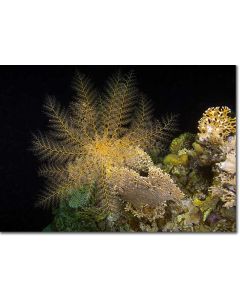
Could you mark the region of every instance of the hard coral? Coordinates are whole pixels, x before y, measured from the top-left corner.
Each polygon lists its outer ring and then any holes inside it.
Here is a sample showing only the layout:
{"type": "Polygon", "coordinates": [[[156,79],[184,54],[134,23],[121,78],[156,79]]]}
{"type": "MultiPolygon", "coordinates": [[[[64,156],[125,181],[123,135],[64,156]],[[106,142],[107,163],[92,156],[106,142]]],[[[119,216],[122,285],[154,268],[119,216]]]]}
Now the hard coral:
{"type": "Polygon", "coordinates": [[[215,107],[207,110],[199,122],[199,132],[196,140],[192,145],[193,149],[178,149],[177,153],[168,155],[165,157],[163,166],[186,195],[183,203],[187,203],[184,213],[179,214],[166,222],[162,229],[164,231],[182,231],[199,232],[236,231],[236,134],[236,119],[230,116],[231,110],[226,107],[215,107]],[[177,165],[180,156],[187,153],[189,162],[187,165],[177,165]]]}
{"type": "Polygon", "coordinates": [[[199,122],[199,128],[200,132],[198,135],[199,141],[202,145],[202,153],[199,153],[198,157],[200,162],[211,166],[214,176],[212,185],[209,189],[210,199],[215,202],[220,200],[224,203],[223,207],[230,208],[236,205],[236,134],[235,136],[236,128],[236,118],[230,117],[231,110],[227,107],[215,107],[207,110],[199,122]]]}
{"type": "Polygon", "coordinates": [[[224,106],[225,107],[212,107],[207,109],[204,113],[202,118],[200,119],[198,128],[199,132],[198,137],[200,142],[208,142],[212,144],[219,144],[219,145],[223,144],[225,140],[230,134],[234,134],[236,131],[236,118],[232,118],[230,115],[231,111],[228,107],[224,106]]]}

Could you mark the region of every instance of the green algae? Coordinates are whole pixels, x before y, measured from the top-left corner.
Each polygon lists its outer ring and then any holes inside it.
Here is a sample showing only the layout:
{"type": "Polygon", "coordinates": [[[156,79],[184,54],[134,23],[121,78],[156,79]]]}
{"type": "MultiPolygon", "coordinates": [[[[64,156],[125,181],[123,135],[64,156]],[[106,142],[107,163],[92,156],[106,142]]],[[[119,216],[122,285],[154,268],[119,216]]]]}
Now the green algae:
{"type": "Polygon", "coordinates": [[[172,141],[169,148],[170,152],[174,154],[178,154],[179,151],[184,148],[189,149],[191,149],[193,143],[195,139],[195,134],[194,134],[187,132],[182,134],[181,134],[172,141]]]}
{"type": "Polygon", "coordinates": [[[188,163],[188,155],[186,154],[176,155],[178,154],[169,154],[166,156],[165,157],[163,161],[163,164],[167,165],[168,164],[175,166],[177,166],[181,165],[186,166],[188,163]]]}

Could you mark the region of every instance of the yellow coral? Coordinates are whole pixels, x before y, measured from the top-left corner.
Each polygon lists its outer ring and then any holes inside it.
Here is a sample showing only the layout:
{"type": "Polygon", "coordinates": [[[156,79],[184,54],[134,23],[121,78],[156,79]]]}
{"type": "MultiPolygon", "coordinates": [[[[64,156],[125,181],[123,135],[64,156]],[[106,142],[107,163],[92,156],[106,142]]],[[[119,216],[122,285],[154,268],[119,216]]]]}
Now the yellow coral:
{"type": "Polygon", "coordinates": [[[199,121],[199,127],[198,125],[199,132],[198,137],[201,142],[209,142],[213,144],[223,144],[225,140],[230,134],[234,134],[236,131],[236,118],[230,117],[231,111],[228,107],[224,106],[222,107],[213,107],[209,108],[204,112],[203,117],[199,121]]]}

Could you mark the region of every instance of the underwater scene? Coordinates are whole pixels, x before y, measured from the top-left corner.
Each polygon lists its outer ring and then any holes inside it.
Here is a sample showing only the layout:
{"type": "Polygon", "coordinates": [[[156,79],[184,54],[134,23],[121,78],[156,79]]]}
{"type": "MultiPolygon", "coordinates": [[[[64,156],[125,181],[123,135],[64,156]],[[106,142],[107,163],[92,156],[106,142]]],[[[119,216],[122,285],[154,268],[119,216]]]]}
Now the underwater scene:
{"type": "MultiPolygon", "coordinates": [[[[235,98],[224,100],[224,95],[209,106],[203,105],[194,109],[194,98],[187,114],[181,119],[181,99],[168,103],[168,107],[161,108],[161,99],[152,99],[141,85],[141,78],[138,71],[139,67],[112,67],[107,77],[102,76],[100,81],[96,85],[87,68],[74,67],[70,86],[72,90],[70,99],[63,103],[54,95],[45,95],[38,116],[48,124],[40,130],[29,129],[29,155],[35,157],[38,174],[41,188],[35,191],[33,207],[39,211],[46,212],[51,215],[50,222],[43,227],[42,232],[117,232],[178,233],[182,232],[193,233],[236,232],[236,127],[235,98]],[[194,125],[188,127],[189,122],[194,125]]],[[[231,83],[232,94],[235,95],[235,82],[231,83]]],[[[201,94],[201,80],[197,86],[201,94]]],[[[193,68],[196,75],[199,67],[193,68]]]]}

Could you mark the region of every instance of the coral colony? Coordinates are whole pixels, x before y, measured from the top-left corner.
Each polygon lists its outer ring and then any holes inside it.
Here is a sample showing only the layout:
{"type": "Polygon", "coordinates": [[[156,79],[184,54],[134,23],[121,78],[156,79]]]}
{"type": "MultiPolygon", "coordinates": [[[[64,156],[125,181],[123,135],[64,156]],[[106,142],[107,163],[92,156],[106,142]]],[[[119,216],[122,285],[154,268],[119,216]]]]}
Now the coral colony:
{"type": "Polygon", "coordinates": [[[40,197],[40,205],[52,207],[54,216],[53,221],[44,231],[63,231],[68,232],[79,231],[153,232],[236,232],[236,121],[228,107],[210,107],[203,115],[199,123],[197,134],[184,133],[171,141],[176,127],[176,116],[170,115],[160,120],[153,119],[151,102],[137,89],[135,77],[132,72],[123,75],[119,72],[109,79],[102,94],[96,91],[86,76],[77,73],[74,81],[75,97],[67,110],[60,108],[54,98],[48,98],[45,109],[51,127],[47,135],[34,135],[33,150],[45,163],[39,170],[39,174],[47,178],[47,185],[40,197]],[[166,156],[166,150],[170,142],[170,147],[166,156]]]}

